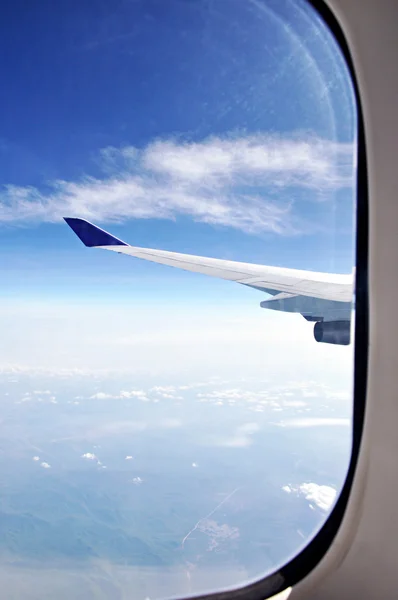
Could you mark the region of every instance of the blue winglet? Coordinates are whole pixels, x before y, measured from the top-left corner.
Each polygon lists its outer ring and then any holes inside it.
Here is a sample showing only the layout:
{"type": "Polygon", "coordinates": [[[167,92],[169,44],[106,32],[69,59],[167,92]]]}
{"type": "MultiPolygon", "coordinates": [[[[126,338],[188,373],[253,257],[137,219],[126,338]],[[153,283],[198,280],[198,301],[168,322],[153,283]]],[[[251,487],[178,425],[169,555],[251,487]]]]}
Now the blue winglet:
{"type": "Polygon", "coordinates": [[[112,246],[116,245],[123,246],[129,245],[98,227],[83,219],[77,218],[70,218],[64,217],[65,222],[66,222],[83,243],[86,247],[112,246]]]}

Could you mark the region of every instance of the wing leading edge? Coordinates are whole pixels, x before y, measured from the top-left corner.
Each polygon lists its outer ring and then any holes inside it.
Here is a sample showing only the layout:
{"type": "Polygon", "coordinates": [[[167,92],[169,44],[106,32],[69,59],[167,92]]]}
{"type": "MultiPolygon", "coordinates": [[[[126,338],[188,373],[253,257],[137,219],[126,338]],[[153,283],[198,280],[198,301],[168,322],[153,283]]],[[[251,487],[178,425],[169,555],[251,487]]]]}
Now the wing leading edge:
{"type": "MultiPolygon", "coordinates": [[[[349,275],[338,275],[231,261],[153,249],[131,246],[107,232],[83,219],[77,218],[65,218],[66,222],[86,246],[108,250],[173,267],[236,282],[263,291],[273,296],[262,302],[261,307],[269,309],[300,313],[308,320],[321,322],[348,321],[348,326],[351,317],[353,290],[353,277],[349,275]]],[[[329,341],[324,338],[317,341],[329,341]]]]}

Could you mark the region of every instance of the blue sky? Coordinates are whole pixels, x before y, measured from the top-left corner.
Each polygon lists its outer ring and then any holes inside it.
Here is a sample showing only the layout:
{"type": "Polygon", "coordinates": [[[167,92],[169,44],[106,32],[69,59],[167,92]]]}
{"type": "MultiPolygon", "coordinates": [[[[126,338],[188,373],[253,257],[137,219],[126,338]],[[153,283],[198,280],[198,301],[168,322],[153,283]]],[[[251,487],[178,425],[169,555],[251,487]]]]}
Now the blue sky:
{"type": "MultiPolygon", "coordinates": [[[[55,326],[49,315],[54,306],[68,306],[68,316],[56,335],[60,341],[73,321],[86,323],[85,310],[91,305],[116,312],[127,305],[135,314],[134,318],[153,323],[153,312],[170,320],[176,309],[187,315],[202,314],[210,332],[220,320],[220,305],[255,320],[262,294],[230,284],[100,252],[86,250],[63,223],[61,216],[86,216],[132,244],[265,264],[348,273],[352,267],[353,163],[356,123],[351,82],[334,40],[313,10],[304,3],[282,0],[218,1],[144,0],[102,3],[87,0],[82,2],[13,3],[1,23],[2,77],[0,145],[1,174],[0,211],[0,270],[3,331],[7,331],[0,360],[4,361],[10,348],[12,361],[17,361],[23,337],[28,350],[41,339],[42,332],[55,326]],[[10,310],[19,324],[9,329],[10,310]]],[[[47,340],[48,354],[41,354],[44,362],[60,350],[47,340]]],[[[124,325],[133,333],[136,322],[124,325]]],[[[271,314],[273,324],[282,316],[271,314]]],[[[67,360],[63,351],[58,361],[67,360]]],[[[97,331],[99,322],[90,324],[97,331]]]]}

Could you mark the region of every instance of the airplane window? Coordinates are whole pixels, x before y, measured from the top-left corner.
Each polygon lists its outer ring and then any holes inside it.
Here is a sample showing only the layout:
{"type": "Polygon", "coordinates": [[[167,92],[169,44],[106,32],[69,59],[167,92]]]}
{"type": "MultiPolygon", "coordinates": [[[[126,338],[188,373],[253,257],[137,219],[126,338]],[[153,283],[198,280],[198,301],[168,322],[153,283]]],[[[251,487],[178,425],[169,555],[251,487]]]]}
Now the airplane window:
{"type": "Polygon", "coordinates": [[[357,109],[350,74],[336,40],[314,8],[303,0],[150,0],[104,2],[13,3],[1,21],[0,43],[7,58],[1,65],[0,325],[0,479],[0,579],[3,598],[163,599],[236,588],[275,572],[307,546],[327,519],[343,486],[351,455],[353,383],[357,109]]]}

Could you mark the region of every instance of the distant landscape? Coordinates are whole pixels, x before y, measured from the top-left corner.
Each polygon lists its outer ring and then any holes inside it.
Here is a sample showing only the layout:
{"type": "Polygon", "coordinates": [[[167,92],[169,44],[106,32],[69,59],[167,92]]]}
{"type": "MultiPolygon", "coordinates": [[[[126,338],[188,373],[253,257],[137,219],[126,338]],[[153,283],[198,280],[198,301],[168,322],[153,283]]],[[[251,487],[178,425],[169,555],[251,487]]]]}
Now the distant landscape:
{"type": "Polygon", "coordinates": [[[91,374],[16,372],[2,370],[0,388],[2,415],[0,431],[0,543],[2,579],[8,588],[7,598],[33,598],[68,597],[85,598],[141,598],[168,597],[236,585],[277,569],[304,547],[323,523],[344,480],[350,452],[350,403],[344,390],[328,388],[314,381],[304,382],[241,381],[159,382],[147,387],[124,376],[102,378],[91,374]]]}

